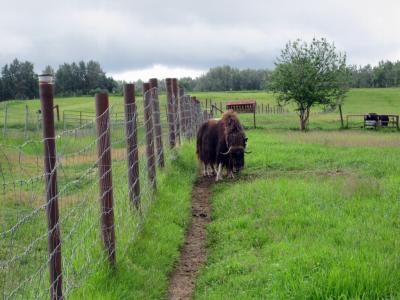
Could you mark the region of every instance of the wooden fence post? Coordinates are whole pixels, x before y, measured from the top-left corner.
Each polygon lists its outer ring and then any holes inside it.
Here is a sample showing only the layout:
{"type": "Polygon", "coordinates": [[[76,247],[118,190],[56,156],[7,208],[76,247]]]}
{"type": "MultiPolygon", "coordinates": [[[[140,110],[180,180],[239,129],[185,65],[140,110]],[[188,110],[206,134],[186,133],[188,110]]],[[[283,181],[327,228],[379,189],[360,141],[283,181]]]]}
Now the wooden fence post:
{"type": "Polygon", "coordinates": [[[190,119],[189,117],[190,125],[190,132],[189,134],[191,140],[194,136],[195,120],[195,110],[194,112],[195,106],[194,108],[195,97],[190,97],[189,101],[189,105],[190,119]]]}
{"type": "Polygon", "coordinates": [[[29,109],[28,105],[25,105],[25,117],[24,136],[26,140],[28,137],[28,127],[29,113],[29,109]]]}
{"type": "Polygon", "coordinates": [[[56,153],[55,142],[54,114],[53,107],[53,81],[52,76],[41,75],[39,78],[39,88],[41,103],[41,107],[43,127],[44,162],[46,189],[46,199],[47,201],[46,208],[48,224],[48,243],[50,283],[50,291],[51,299],[56,300],[63,298],[62,291],[62,271],[61,246],[59,222],[58,196],[57,183],[56,153]]]}
{"type": "Polygon", "coordinates": [[[184,134],[185,138],[189,138],[190,122],[190,114],[189,101],[190,97],[189,95],[185,95],[183,98],[183,108],[184,116],[183,120],[184,124],[184,134]]]}
{"type": "Polygon", "coordinates": [[[341,121],[341,127],[344,128],[344,123],[342,111],[342,107],[340,103],[338,106],[339,106],[340,117],[341,121]]]}
{"type": "Polygon", "coordinates": [[[169,127],[169,144],[171,149],[173,149],[176,145],[175,137],[174,110],[173,98],[172,93],[173,95],[172,86],[172,78],[168,78],[164,81],[166,82],[167,100],[167,109],[168,113],[167,116],[167,120],[169,127]]]}
{"type": "Polygon", "coordinates": [[[147,165],[148,173],[148,177],[150,185],[153,189],[156,189],[156,170],[154,150],[153,126],[152,115],[151,93],[150,88],[150,83],[144,83],[143,86],[144,108],[144,120],[146,140],[147,165]]]}
{"type": "Polygon", "coordinates": [[[160,116],[159,100],[158,93],[158,82],[156,78],[153,78],[149,80],[149,82],[151,91],[150,92],[151,96],[151,100],[153,112],[154,125],[155,133],[156,151],[157,155],[157,160],[158,166],[162,168],[165,166],[163,146],[162,137],[162,132],[160,116]]]}
{"type": "Polygon", "coordinates": [[[65,111],[63,111],[63,129],[66,130],[66,122],[65,111]]]}
{"type": "Polygon", "coordinates": [[[61,121],[60,120],[59,109],[59,105],[58,104],[53,107],[56,109],[57,122],[61,121]]]}
{"type": "Polygon", "coordinates": [[[105,248],[107,257],[112,267],[115,267],[116,258],[115,247],[114,215],[113,206],[112,168],[110,135],[110,120],[108,95],[105,93],[99,93],[95,95],[96,109],[96,124],[98,159],[99,179],[101,215],[101,235],[105,248]]]}
{"type": "Polygon", "coordinates": [[[7,103],[5,103],[4,112],[4,123],[3,132],[3,136],[6,136],[7,130],[7,125],[8,111],[8,107],[7,103]]]}
{"type": "Polygon", "coordinates": [[[178,102],[179,106],[178,105],[179,111],[179,123],[181,143],[186,131],[185,126],[185,119],[184,108],[185,102],[184,104],[185,98],[185,92],[184,88],[180,86],[179,89],[179,100],[178,102]]]}
{"type": "Polygon", "coordinates": [[[171,83],[172,83],[173,102],[174,104],[174,114],[175,134],[175,139],[180,145],[180,129],[179,110],[178,111],[179,103],[179,92],[178,88],[177,79],[175,78],[173,78],[171,83]]]}
{"type": "Polygon", "coordinates": [[[139,209],[140,201],[140,190],[139,167],[138,145],[137,140],[137,109],[135,101],[135,88],[134,84],[124,84],[124,99],[126,131],[127,148],[128,172],[129,194],[129,198],[132,205],[137,209],[139,209]]]}

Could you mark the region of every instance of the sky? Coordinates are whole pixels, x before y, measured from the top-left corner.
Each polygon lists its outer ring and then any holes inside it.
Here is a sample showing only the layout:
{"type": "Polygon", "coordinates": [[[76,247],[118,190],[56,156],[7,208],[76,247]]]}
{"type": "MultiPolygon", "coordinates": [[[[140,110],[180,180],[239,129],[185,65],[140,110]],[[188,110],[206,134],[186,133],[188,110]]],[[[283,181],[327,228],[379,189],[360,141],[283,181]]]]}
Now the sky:
{"type": "Polygon", "coordinates": [[[305,41],[323,37],[334,43],[339,51],[347,52],[348,64],[364,65],[369,64],[375,65],[381,60],[400,60],[400,0],[300,0],[261,0],[231,1],[213,0],[191,1],[170,0],[166,1],[140,0],[61,0],[0,0],[0,67],[10,62],[16,57],[21,60],[29,60],[35,64],[35,71],[40,73],[46,65],[51,65],[56,69],[61,63],[92,59],[98,61],[107,73],[117,79],[131,81],[139,79],[192,76],[197,78],[211,67],[226,64],[239,68],[273,68],[275,59],[279,56],[280,51],[289,40],[301,39],[305,41]]]}

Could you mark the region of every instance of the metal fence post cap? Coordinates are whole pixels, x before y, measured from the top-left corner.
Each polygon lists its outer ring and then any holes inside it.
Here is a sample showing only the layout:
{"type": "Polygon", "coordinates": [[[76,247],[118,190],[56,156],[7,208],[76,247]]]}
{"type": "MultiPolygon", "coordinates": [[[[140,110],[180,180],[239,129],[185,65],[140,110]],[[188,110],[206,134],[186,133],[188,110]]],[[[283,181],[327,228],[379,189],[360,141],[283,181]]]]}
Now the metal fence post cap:
{"type": "Polygon", "coordinates": [[[39,85],[44,84],[53,84],[54,82],[54,76],[51,74],[40,74],[42,75],[38,75],[39,83],[39,85]]]}

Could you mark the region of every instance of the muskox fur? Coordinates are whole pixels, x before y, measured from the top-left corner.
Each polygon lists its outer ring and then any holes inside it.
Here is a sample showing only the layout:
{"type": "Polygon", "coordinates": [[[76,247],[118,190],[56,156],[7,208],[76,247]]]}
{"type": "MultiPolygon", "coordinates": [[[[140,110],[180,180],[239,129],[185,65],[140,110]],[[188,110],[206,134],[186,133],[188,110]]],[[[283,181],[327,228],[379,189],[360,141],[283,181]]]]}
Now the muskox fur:
{"type": "Polygon", "coordinates": [[[236,114],[231,109],[230,111],[225,112],[220,120],[211,119],[201,125],[197,134],[197,149],[196,151],[199,159],[203,164],[204,170],[202,175],[210,175],[209,170],[212,173],[216,172],[216,182],[222,177],[221,171],[222,167],[226,168],[230,177],[233,177],[233,173],[238,171],[244,167],[244,156],[247,138],[236,114]]]}

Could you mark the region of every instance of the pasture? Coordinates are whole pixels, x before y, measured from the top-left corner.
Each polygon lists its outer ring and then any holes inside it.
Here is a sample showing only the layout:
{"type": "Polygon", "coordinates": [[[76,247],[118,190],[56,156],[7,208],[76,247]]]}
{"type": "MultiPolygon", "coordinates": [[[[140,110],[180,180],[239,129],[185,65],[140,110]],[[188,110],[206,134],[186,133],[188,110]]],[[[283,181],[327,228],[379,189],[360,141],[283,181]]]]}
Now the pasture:
{"type": "MultiPolygon", "coordinates": [[[[400,146],[399,133],[395,130],[341,130],[338,112],[321,113],[321,108],[316,108],[310,120],[310,132],[298,133],[299,121],[290,106],[287,114],[257,114],[257,129],[251,129],[252,115],[240,115],[249,136],[248,150],[253,152],[246,156],[246,167],[236,180],[225,180],[212,187],[212,223],[207,227],[208,261],[199,274],[194,299],[337,299],[396,299],[400,297],[400,245],[398,239],[400,232],[400,146]]],[[[56,125],[60,136],[56,144],[63,158],[60,171],[61,209],[64,225],[63,251],[67,258],[64,262],[68,299],[161,299],[166,297],[169,275],[178,257],[190,217],[190,198],[192,186],[198,175],[193,141],[184,143],[176,153],[167,152],[169,158],[165,170],[158,170],[158,189],[154,196],[146,191],[142,202],[149,210],[142,226],[136,226],[141,219],[127,210],[126,160],[123,128],[115,127],[112,136],[113,177],[116,183],[115,193],[117,249],[117,268],[110,271],[103,260],[97,260],[101,247],[98,237],[98,187],[93,175],[96,171],[96,147],[93,128],[88,125],[83,136],[63,133],[64,124],[61,119],[56,125]]],[[[40,177],[43,165],[43,151],[39,132],[33,125],[29,132],[28,141],[19,133],[23,127],[25,104],[33,111],[40,107],[39,101],[13,101],[8,103],[10,127],[6,136],[0,135],[2,151],[0,158],[3,188],[0,200],[0,226],[3,232],[24,216],[37,211],[28,222],[21,224],[20,231],[9,236],[3,234],[0,243],[0,259],[2,263],[30,248],[24,260],[12,262],[12,269],[0,269],[0,289],[3,296],[20,284],[26,285],[23,296],[30,298],[46,298],[48,281],[46,258],[46,212],[38,209],[44,200],[44,178],[40,177]],[[3,184],[15,178],[25,180],[37,176],[39,180],[6,190],[3,184]],[[39,267],[44,268],[27,282],[22,280],[39,267]],[[41,238],[32,244],[32,235],[41,238]]],[[[400,89],[357,89],[350,91],[343,107],[344,113],[400,113],[400,89]]],[[[272,94],[260,92],[191,93],[203,102],[206,97],[218,103],[238,99],[255,99],[258,103],[276,105],[272,94]]],[[[94,97],[54,99],[62,110],[94,112],[94,97]]],[[[110,96],[110,102],[116,112],[122,111],[122,97],[110,96]]],[[[140,164],[141,182],[145,182],[146,164],[140,164]]],[[[163,112],[166,96],[161,94],[160,103],[163,112]]],[[[144,140],[143,132],[139,131],[139,139],[144,140]]],[[[80,125],[69,124],[67,130],[80,125]]],[[[137,96],[139,107],[143,103],[137,96]]],[[[144,183],[143,190],[149,191],[144,183]]]]}
{"type": "Polygon", "coordinates": [[[248,130],[249,142],[248,148],[254,152],[246,157],[247,167],[237,180],[214,185],[212,201],[212,222],[208,227],[209,263],[201,270],[194,299],[398,299],[400,295],[400,244],[397,237],[400,233],[400,174],[400,145],[397,133],[334,131],[319,131],[306,134],[292,131],[264,130],[248,130]]]}

